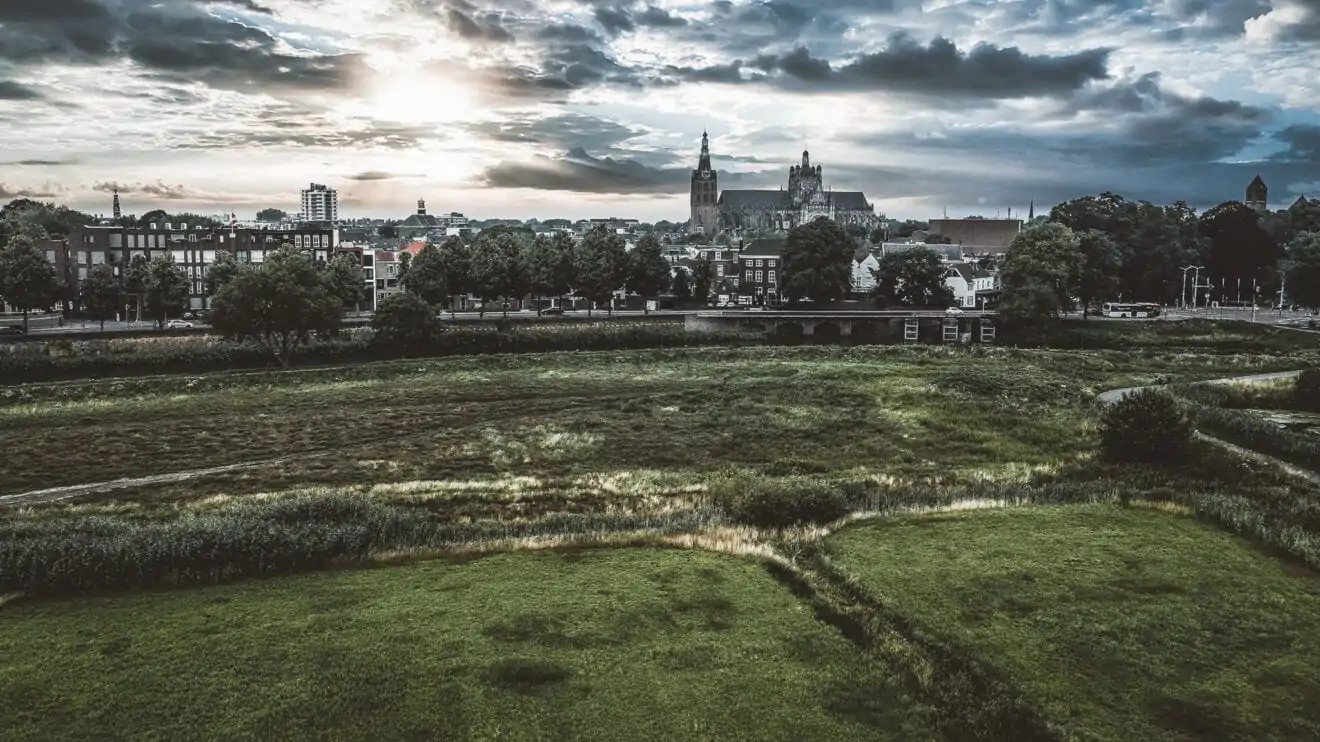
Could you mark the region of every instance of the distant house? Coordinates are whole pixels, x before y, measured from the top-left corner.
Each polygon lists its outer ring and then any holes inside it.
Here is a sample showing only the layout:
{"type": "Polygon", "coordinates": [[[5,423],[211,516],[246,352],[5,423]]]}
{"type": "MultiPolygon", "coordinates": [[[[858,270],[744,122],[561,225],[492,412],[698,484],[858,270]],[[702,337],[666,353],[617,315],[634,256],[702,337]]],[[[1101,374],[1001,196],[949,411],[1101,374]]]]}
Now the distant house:
{"type": "Polygon", "coordinates": [[[949,266],[945,276],[945,285],[953,292],[955,305],[965,308],[977,309],[993,299],[996,292],[994,275],[971,263],[957,263],[949,266]]]}
{"type": "Polygon", "coordinates": [[[787,242],[785,238],[763,238],[754,240],[745,247],[738,257],[738,304],[746,306],[755,306],[778,305],[781,300],[781,292],[782,254],[787,242]]]}
{"type": "Polygon", "coordinates": [[[864,249],[858,249],[854,255],[852,265],[852,293],[857,294],[868,294],[873,291],[877,283],[875,272],[879,266],[879,261],[871,251],[864,249]]]}
{"type": "Polygon", "coordinates": [[[1023,221],[1018,219],[993,219],[972,218],[968,219],[934,219],[929,222],[931,235],[947,238],[953,244],[962,245],[964,254],[985,255],[1000,255],[1006,252],[1008,247],[1022,229],[1023,221]]]}

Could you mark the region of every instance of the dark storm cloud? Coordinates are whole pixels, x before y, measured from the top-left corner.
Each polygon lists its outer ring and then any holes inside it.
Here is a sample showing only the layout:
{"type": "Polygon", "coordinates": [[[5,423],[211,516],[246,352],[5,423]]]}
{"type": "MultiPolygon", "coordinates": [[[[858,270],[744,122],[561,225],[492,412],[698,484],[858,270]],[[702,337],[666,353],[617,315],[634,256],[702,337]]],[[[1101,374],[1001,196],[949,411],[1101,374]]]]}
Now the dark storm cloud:
{"type": "Polygon", "coordinates": [[[346,176],[344,176],[346,180],[361,182],[375,182],[402,179],[418,178],[425,177],[420,174],[403,174],[380,171],[367,171],[346,176]]]}
{"type": "Polygon", "coordinates": [[[0,80],[0,100],[19,101],[39,100],[45,97],[41,93],[32,87],[20,84],[12,81],[0,80]]]}
{"type": "Polygon", "coordinates": [[[55,160],[33,159],[29,159],[6,163],[2,163],[6,166],[18,166],[47,167],[62,166],[76,164],[77,160],[55,160]]]}
{"type": "Polygon", "coordinates": [[[472,122],[463,125],[468,132],[483,138],[495,141],[543,144],[560,151],[581,147],[598,150],[611,149],[620,144],[643,134],[643,130],[631,128],[606,119],[573,113],[543,118],[513,118],[503,121],[472,122]]]}
{"type": "MultiPolygon", "coordinates": [[[[1274,137],[1288,148],[1277,155],[1273,159],[1280,162],[1289,162],[1306,163],[1320,168],[1320,125],[1296,124],[1286,127],[1274,137]]],[[[1320,172],[1315,177],[1320,180],[1320,172]]]]}
{"type": "Polygon", "coordinates": [[[925,46],[903,33],[891,35],[884,50],[856,57],[836,67],[801,46],[783,55],[763,55],[750,60],[699,68],[668,67],[667,72],[684,80],[726,82],[763,82],[800,92],[846,92],[882,90],[935,97],[952,96],[967,98],[1007,98],[1064,94],[1080,89],[1091,81],[1107,79],[1109,49],[1092,49],[1060,56],[1026,54],[1017,48],[980,44],[967,51],[960,51],[953,42],[938,36],[925,46]]]}
{"type": "Polygon", "coordinates": [[[486,40],[500,42],[512,41],[514,38],[511,32],[504,28],[501,16],[497,13],[487,13],[478,20],[472,13],[475,9],[468,3],[449,5],[445,11],[445,19],[449,28],[464,38],[472,40],[486,40]]]}
{"type": "Polygon", "coordinates": [[[186,200],[194,195],[191,190],[180,184],[171,185],[159,180],[153,183],[123,183],[111,181],[98,182],[92,186],[92,190],[104,193],[110,193],[117,192],[122,195],[143,195],[162,200],[186,200]]]}
{"type": "Polygon", "coordinates": [[[276,112],[255,118],[263,124],[261,128],[237,128],[226,130],[213,130],[184,139],[172,145],[171,149],[186,150],[221,150],[276,147],[410,150],[418,147],[424,142],[433,142],[445,139],[435,126],[406,124],[382,121],[358,121],[347,124],[324,118],[301,119],[276,112]]]}
{"type": "MultiPolygon", "coordinates": [[[[691,174],[690,167],[655,167],[642,163],[636,158],[593,157],[579,146],[556,158],[538,156],[529,161],[515,162],[505,161],[487,169],[476,178],[477,185],[493,188],[523,188],[539,190],[583,193],[628,195],[667,194],[682,192],[689,186],[691,174]]],[[[762,186],[771,187],[777,176],[720,172],[718,177],[723,185],[737,184],[746,187],[762,186]]]]}
{"type": "Polygon", "coordinates": [[[0,181],[0,199],[29,198],[33,199],[52,198],[61,198],[67,194],[67,190],[57,185],[48,184],[38,187],[24,187],[12,186],[0,181]]]}
{"type": "Polygon", "coordinates": [[[305,56],[279,51],[277,41],[269,32],[207,13],[206,7],[222,5],[260,13],[266,9],[260,3],[237,1],[175,0],[167,4],[148,0],[8,0],[0,4],[0,59],[21,67],[49,62],[103,66],[124,59],[132,60],[147,71],[164,74],[180,81],[202,81],[218,87],[239,89],[273,87],[336,89],[347,87],[362,68],[362,59],[355,55],[305,56]]]}

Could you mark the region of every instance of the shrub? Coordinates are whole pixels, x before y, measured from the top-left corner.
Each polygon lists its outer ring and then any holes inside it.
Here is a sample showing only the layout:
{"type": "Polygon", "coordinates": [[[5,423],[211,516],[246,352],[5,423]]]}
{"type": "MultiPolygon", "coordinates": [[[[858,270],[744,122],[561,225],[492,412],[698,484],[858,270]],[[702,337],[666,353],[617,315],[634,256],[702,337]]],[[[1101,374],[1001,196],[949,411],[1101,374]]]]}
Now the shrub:
{"type": "Polygon", "coordinates": [[[406,355],[410,355],[425,351],[439,336],[442,326],[432,307],[411,290],[387,296],[381,301],[370,325],[376,331],[372,343],[406,355]]]}
{"type": "Polygon", "coordinates": [[[1184,461],[1190,449],[1192,433],[1191,422],[1176,400],[1166,392],[1150,389],[1142,389],[1130,394],[1110,406],[1101,414],[1100,433],[1102,454],[1108,461],[1171,464],[1184,461]]]}
{"type": "Polygon", "coordinates": [[[736,476],[715,482],[711,490],[715,500],[730,518],[738,522],[762,528],[783,528],[796,525],[829,523],[845,516],[849,511],[845,493],[835,483],[804,477],[794,477],[778,479],[744,476],[736,476]]]}
{"type": "Polygon", "coordinates": [[[1296,380],[1294,391],[1294,401],[1300,410],[1320,411],[1320,368],[1309,368],[1302,371],[1296,380]]]}

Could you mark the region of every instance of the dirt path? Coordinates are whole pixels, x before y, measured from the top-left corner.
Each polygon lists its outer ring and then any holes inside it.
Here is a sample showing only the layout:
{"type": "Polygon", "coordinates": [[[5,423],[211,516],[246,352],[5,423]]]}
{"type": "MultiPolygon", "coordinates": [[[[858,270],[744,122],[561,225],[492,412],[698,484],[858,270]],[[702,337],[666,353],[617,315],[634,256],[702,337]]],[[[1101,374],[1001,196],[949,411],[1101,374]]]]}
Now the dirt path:
{"type": "MultiPolygon", "coordinates": [[[[1197,382],[1205,384],[1252,383],[1264,383],[1272,381],[1293,378],[1299,375],[1301,371],[1284,371],[1227,378],[1197,382]]],[[[1157,386],[1142,386],[1117,389],[1104,392],[1098,395],[1097,399],[1104,404],[1112,404],[1141,389],[1154,388],[1160,388],[1157,386]]]]}
{"type": "Polygon", "coordinates": [[[97,494],[134,487],[165,483],[178,483],[201,477],[253,468],[307,458],[306,456],[288,456],[279,458],[154,475],[136,478],[125,478],[104,482],[58,487],[0,496],[0,507],[17,507],[51,503],[91,494],[97,494]]]}

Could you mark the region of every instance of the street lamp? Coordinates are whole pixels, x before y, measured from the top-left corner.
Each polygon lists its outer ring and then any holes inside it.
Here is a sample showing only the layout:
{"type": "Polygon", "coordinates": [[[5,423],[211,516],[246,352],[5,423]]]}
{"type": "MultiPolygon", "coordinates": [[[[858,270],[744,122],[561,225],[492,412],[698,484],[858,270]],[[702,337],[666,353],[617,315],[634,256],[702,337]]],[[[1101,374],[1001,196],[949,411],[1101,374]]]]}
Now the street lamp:
{"type": "Polygon", "coordinates": [[[1197,270],[1194,279],[1194,284],[1193,303],[1195,306],[1196,300],[1195,292],[1199,283],[1199,271],[1204,266],[1186,266],[1181,269],[1183,273],[1182,302],[1183,308],[1186,309],[1186,301],[1187,297],[1186,290],[1186,285],[1187,271],[1192,270],[1197,270]]]}

